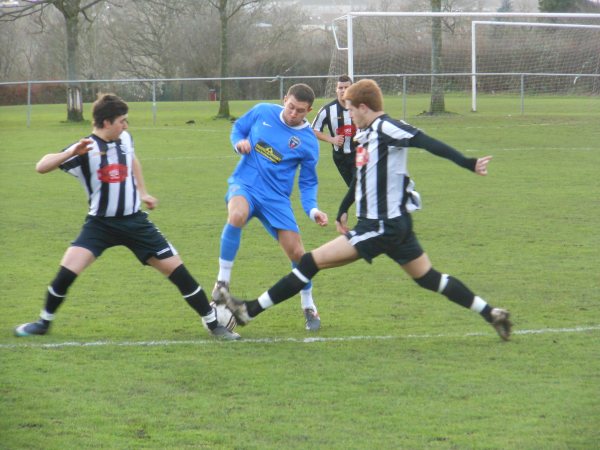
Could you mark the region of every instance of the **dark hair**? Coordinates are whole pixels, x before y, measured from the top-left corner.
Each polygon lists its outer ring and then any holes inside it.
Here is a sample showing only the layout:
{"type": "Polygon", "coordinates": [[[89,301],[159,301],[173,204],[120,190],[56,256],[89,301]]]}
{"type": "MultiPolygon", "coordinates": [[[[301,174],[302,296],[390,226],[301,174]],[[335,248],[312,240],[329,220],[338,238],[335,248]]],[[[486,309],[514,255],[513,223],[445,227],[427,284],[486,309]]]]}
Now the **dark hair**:
{"type": "Polygon", "coordinates": [[[353,83],[352,78],[345,74],[339,76],[337,81],[340,82],[346,83],[347,82],[353,83]]]}
{"type": "Polygon", "coordinates": [[[350,101],[353,106],[357,107],[361,104],[365,104],[370,110],[377,112],[383,111],[383,96],[380,88],[374,80],[368,79],[363,79],[351,85],[344,93],[344,100],[350,101]]]}
{"type": "Polygon", "coordinates": [[[307,102],[311,107],[314,101],[315,97],[314,92],[311,87],[307,85],[302,83],[298,83],[293,85],[288,89],[287,96],[294,96],[298,101],[303,102],[307,102]]]}
{"type": "Polygon", "coordinates": [[[94,124],[95,127],[99,128],[103,128],[105,119],[111,123],[113,123],[115,119],[128,113],[128,104],[116,95],[108,93],[104,94],[99,92],[97,100],[93,104],[92,112],[94,124]]]}

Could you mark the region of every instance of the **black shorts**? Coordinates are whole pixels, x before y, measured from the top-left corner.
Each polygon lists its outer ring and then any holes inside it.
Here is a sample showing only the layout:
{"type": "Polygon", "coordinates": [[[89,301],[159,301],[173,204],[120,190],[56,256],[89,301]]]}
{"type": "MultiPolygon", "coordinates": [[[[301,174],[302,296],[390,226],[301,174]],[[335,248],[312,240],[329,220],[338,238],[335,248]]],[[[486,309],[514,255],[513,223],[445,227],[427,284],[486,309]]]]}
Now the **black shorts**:
{"type": "Polygon", "coordinates": [[[344,180],[347,185],[349,186],[354,176],[355,170],[355,152],[350,153],[346,154],[341,150],[337,151],[333,151],[333,160],[340,174],[344,180]]]}
{"type": "Polygon", "coordinates": [[[147,218],[147,213],[140,211],[131,215],[122,217],[103,217],[87,216],[79,236],[72,242],[72,246],[82,247],[90,250],[97,259],[106,249],[114,246],[123,245],[131,250],[142,264],[147,264],[147,260],[152,257],[159,259],[164,259],[178,254],[174,247],[170,244],[154,224],[147,218]]]}
{"type": "Polygon", "coordinates": [[[369,219],[359,218],[356,226],[346,234],[350,244],[354,246],[361,257],[369,263],[377,256],[381,254],[385,254],[401,265],[405,264],[421,256],[424,252],[419,243],[416,236],[413,231],[411,214],[406,213],[401,216],[391,219],[369,219]]]}

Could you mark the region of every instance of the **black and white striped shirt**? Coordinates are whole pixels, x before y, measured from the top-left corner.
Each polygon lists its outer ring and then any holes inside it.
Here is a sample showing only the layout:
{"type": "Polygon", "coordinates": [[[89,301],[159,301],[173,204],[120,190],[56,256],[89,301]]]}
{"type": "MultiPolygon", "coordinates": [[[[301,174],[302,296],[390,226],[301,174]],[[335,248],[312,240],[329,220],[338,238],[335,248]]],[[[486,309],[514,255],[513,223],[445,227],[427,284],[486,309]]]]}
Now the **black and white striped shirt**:
{"type": "MultiPolygon", "coordinates": [[[[356,132],[356,128],[352,121],[348,110],[343,107],[337,99],[321,107],[312,123],[312,128],[321,132],[323,132],[326,126],[331,136],[341,135],[345,136],[344,144],[342,149],[344,154],[349,154],[355,151],[355,146],[353,139],[356,132]]],[[[340,147],[332,145],[334,151],[340,151],[340,147]]]]}
{"type": "Polygon", "coordinates": [[[369,127],[358,132],[355,138],[358,144],[356,152],[356,164],[357,168],[355,198],[357,216],[361,218],[374,219],[386,219],[400,216],[405,202],[406,189],[410,180],[408,175],[407,162],[409,140],[420,131],[416,128],[402,121],[395,120],[384,114],[375,119],[369,127]]]}
{"type": "MultiPolygon", "coordinates": [[[[76,177],[84,187],[88,195],[89,215],[101,217],[120,217],[133,214],[139,211],[141,204],[136,182],[133,173],[134,147],[131,135],[125,130],[117,141],[107,142],[93,134],[89,137],[93,140],[93,148],[87,153],[83,155],[77,155],[64,162],[60,167],[64,171],[76,177]]],[[[73,147],[69,146],[65,151],[73,147]]]]}

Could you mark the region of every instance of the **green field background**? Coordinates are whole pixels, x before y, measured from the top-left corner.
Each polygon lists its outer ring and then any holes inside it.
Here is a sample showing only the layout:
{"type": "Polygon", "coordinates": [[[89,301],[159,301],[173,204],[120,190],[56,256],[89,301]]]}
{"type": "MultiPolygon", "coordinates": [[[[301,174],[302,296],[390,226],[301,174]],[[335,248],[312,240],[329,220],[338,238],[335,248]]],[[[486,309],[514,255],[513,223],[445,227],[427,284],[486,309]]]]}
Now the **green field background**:
{"type": "MultiPolygon", "coordinates": [[[[74,283],[49,335],[24,340],[12,336],[14,326],[36,318],[64,250],[79,231],[86,212],[86,196],[76,179],[58,171],[43,176],[34,172],[35,163],[46,153],[58,151],[90,132],[90,105],[85,104],[85,123],[67,124],[65,105],[34,105],[27,128],[27,107],[0,107],[0,293],[0,449],[313,449],[595,449],[600,441],[600,276],[600,103],[598,99],[528,98],[524,115],[517,97],[481,99],[477,113],[470,112],[469,98],[448,96],[447,107],[452,113],[437,118],[418,114],[427,108],[427,98],[409,98],[407,121],[471,156],[493,155],[489,177],[479,177],[420,149],[410,149],[409,168],[425,206],[413,216],[418,237],[438,270],[455,275],[492,304],[510,309],[516,326],[513,340],[504,344],[481,317],[415,285],[395,264],[383,257],[320,273],[314,280],[314,294],[324,326],[316,335],[305,332],[298,296],[274,308],[240,331],[244,340],[227,344],[211,340],[174,286],[122,248],[109,250],[74,283]]],[[[150,217],[180,252],[190,272],[210,292],[218,269],[219,239],[227,215],[224,200],[227,179],[238,159],[229,145],[230,122],[216,119],[217,102],[157,103],[155,111],[149,103],[130,103],[130,126],[149,192],[160,200],[150,217]]],[[[253,299],[289,271],[289,261],[257,220],[246,226],[232,278],[232,293],[253,299]]],[[[321,144],[319,204],[332,221],[346,189],[331,160],[331,148],[321,144]]],[[[333,225],[321,230],[302,213],[295,190],[294,203],[305,246],[312,249],[337,235],[333,225]]],[[[386,110],[395,117],[404,116],[402,98],[386,98],[386,110]]],[[[242,115],[253,103],[231,102],[232,115],[242,115]]]]}

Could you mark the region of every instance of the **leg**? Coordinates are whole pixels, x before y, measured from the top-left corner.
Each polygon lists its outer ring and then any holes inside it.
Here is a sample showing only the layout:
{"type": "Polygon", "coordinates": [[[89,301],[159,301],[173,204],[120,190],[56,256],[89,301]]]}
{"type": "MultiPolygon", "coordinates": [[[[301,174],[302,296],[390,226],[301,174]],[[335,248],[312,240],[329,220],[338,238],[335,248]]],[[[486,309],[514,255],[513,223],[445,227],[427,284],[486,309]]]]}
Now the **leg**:
{"type": "Polygon", "coordinates": [[[231,332],[218,324],[215,310],[209,303],[205,292],[187,270],[178,254],[164,259],[159,259],[155,257],[148,258],[147,263],[156,269],[164,275],[174,284],[175,284],[186,301],[201,317],[204,323],[214,336],[230,340],[239,339],[239,334],[231,332]]]}
{"type": "MultiPolygon", "coordinates": [[[[292,263],[292,269],[296,268],[299,260],[305,252],[303,244],[299,233],[289,230],[277,230],[278,240],[282,248],[292,263]]],[[[312,281],[310,281],[300,290],[301,306],[305,319],[305,326],[308,331],[316,331],[320,329],[320,318],[312,293],[312,281]]]]}
{"type": "Polygon", "coordinates": [[[242,195],[232,196],[228,203],[228,217],[227,222],[223,229],[221,237],[219,264],[219,271],[216,283],[212,293],[212,299],[215,300],[219,297],[219,289],[224,288],[228,290],[231,277],[231,272],[234,261],[240,246],[242,229],[247,222],[250,212],[250,208],[247,200],[242,195]]]}
{"type": "Polygon", "coordinates": [[[71,246],[66,251],[61,261],[59,271],[48,288],[46,298],[45,305],[40,314],[40,319],[36,322],[22,324],[15,329],[15,335],[19,337],[34,335],[41,335],[46,334],[54,317],[55,313],[65,299],[68,289],[74,282],[77,276],[91,264],[95,261],[95,257],[91,251],[82,247],[75,246],[71,246]]]}
{"type": "Polygon", "coordinates": [[[227,304],[233,312],[240,325],[244,325],[257,315],[266,309],[295,295],[322,269],[337,267],[351,263],[359,258],[357,251],[348,241],[345,236],[340,236],[313,251],[303,255],[299,262],[298,267],[280,280],[255,300],[244,302],[230,297],[226,297],[227,304]]]}
{"type": "Polygon", "coordinates": [[[424,288],[441,294],[445,296],[450,300],[459,305],[477,312],[488,322],[492,324],[502,339],[508,340],[510,335],[511,325],[508,311],[492,307],[480,297],[476,295],[458,279],[448,275],[440,273],[433,268],[427,254],[423,253],[421,256],[401,266],[413,279],[418,284],[424,288]]]}

